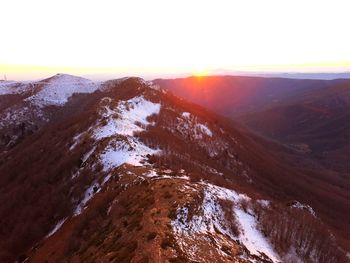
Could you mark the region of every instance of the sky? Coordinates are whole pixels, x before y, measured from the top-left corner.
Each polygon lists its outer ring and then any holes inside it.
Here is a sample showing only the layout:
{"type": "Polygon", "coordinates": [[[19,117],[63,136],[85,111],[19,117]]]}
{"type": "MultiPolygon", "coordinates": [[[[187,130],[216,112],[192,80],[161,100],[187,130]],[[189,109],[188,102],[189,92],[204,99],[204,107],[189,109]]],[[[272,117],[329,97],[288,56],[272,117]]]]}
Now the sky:
{"type": "Polygon", "coordinates": [[[165,76],[193,74],[217,74],[235,71],[273,72],[339,72],[350,71],[350,36],[349,32],[350,20],[350,0],[218,0],[172,0],[123,0],[0,0],[0,75],[0,80],[5,73],[9,78],[38,78],[59,72],[83,75],[114,75],[165,76]]]}

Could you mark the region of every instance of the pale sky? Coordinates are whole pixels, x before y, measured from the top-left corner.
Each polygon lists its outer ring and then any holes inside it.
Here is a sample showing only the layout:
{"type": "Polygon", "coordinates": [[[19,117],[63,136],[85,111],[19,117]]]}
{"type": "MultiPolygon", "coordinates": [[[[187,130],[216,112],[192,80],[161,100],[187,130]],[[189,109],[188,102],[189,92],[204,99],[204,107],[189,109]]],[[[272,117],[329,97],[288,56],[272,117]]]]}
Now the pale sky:
{"type": "Polygon", "coordinates": [[[35,76],[60,72],[80,74],[110,74],[159,75],[208,73],[233,70],[234,71],[350,71],[350,0],[215,0],[211,1],[199,0],[122,0],[0,0],[0,74],[7,74],[14,77],[35,76]]]}

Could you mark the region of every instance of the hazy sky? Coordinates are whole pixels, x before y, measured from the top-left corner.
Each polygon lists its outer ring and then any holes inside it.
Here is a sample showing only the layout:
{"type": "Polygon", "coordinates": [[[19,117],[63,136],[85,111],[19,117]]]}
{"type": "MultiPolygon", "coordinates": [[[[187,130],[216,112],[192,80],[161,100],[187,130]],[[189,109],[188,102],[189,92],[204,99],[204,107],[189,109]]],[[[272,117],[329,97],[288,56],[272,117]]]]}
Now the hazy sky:
{"type": "Polygon", "coordinates": [[[197,0],[127,0],[121,1],[109,0],[0,0],[0,7],[0,73],[29,75],[59,72],[86,74],[99,73],[140,74],[148,74],[215,73],[227,70],[260,71],[343,71],[350,69],[350,14],[350,0],[255,0],[215,0],[211,1],[197,0]]]}

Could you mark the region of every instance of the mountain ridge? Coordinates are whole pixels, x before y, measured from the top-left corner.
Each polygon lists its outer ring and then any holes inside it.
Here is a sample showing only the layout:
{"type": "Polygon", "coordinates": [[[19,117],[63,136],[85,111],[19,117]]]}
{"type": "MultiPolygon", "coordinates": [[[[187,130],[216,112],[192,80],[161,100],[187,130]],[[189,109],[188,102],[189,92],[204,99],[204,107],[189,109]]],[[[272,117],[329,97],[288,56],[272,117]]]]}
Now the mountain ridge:
{"type": "MultiPolygon", "coordinates": [[[[137,77],[103,83],[100,88],[89,94],[74,95],[62,106],[54,106],[54,110],[70,113],[58,115],[6,150],[0,166],[1,178],[0,198],[9,200],[8,204],[0,210],[2,225],[9,226],[15,222],[15,232],[1,231],[2,238],[8,237],[9,242],[0,244],[1,256],[10,258],[15,255],[19,261],[40,262],[47,260],[55,262],[69,261],[157,262],[161,261],[178,262],[210,262],[213,256],[220,262],[236,261],[241,262],[277,262],[281,260],[293,262],[296,258],[324,257],[328,260],[344,260],[343,254],[335,248],[333,243],[322,229],[329,229],[321,222],[325,215],[315,218],[309,207],[296,201],[286,202],[293,194],[285,192],[287,188],[279,188],[281,193],[275,192],[288,178],[277,176],[285,167],[275,155],[263,149],[263,145],[274,145],[268,142],[262,143],[247,132],[243,132],[233,123],[201,107],[185,101],[137,77]],[[293,242],[285,235],[286,240],[278,245],[275,240],[281,235],[269,222],[280,223],[295,232],[296,228],[292,221],[299,222],[302,217],[305,226],[311,230],[309,237],[324,242],[300,245],[292,251],[288,251],[293,242]],[[21,223],[26,217],[27,226],[21,223]]],[[[301,179],[304,175],[291,167],[284,174],[293,174],[301,179]]],[[[294,237],[302,238],[304,234],[296,231],[294,237]]],[[[44,106],[43,111],[52,107],[44,106]]]]}

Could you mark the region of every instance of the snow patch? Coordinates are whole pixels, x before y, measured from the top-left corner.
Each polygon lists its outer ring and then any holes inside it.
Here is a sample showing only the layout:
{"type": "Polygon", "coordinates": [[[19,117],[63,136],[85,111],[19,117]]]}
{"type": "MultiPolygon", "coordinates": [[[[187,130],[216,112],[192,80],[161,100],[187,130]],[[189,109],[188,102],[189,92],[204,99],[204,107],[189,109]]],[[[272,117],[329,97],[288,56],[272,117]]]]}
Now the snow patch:
{"type": "Polygon", "coordinates": [[[190,180],[190,178],[189,177],[185,175],[175,176],[164,175],[160,175],[157,179],[179,179],[186,180],[190,180]]]}
{"type": "Polygon", "coordinates": [[[197,124],[197,126],[202,132],[210,137],[212,137],[212,135],[213,135],[211,130],[205,125],[201,124],[197,124]]]}
{"type": "Polygon", "coordinates": [[[156,84],[155,85],[152,81],[148,81],[150,82],[147,82],[147,84],[150,88],[155,90],[160,91],[160,86],[156,84]]]}
{"type": "Polygon", "coordinates": [[[258,255],[258,257],[262,253],[269,257],[269,258],[275,262],[280,262],[279,256],[275,252],[273,248],[262,234],[257,228],[257,223],[255,217],[239,208],[235,208],[234,210],[236,217],[241,227],[241,231],[240,238],[241,242],[244,244],[251,254],[258,255]]]}
{"type": "Polygon", "coordinates": [[[249,198],[245,195],[239,194],[235,191],[224,188],[217,186],[211,184],[203,183],[204,189],[204,194],[203,201],[201,209],[203,214],[194,215],[190,221],[187,218],[187,208],[179,208],[178,213],[176,220],[172,222],[173,229],[177,233],[186,234],[190,235],[194,233],[198,233],[215,232],[214,227],[220,230],[220,232],[226,234],[232,238],[234,238],[233,234],[229,232],[225,226],[225,222],[224,213],[221,207],[218,202],[218,198],[219,199],[229,200],[233,202],[237,202],[241,199],[249,198]]]}
{"type": "Polygon", "coordinates": [[[80,140],[81,136],[85,133],[79,133],[78,135],[74,136],[73,140],[73,144],[70,146],[69,151],[70,151],[74,150],[76,146],[80,143],[80,140]]]}
{"type": "Polygon", "coordinates": [[[151,177],[149,178],[158,177],[159,176],[156,171],[152,170],[149,171],[149,172],[144,175],[147,177],[151,177]]]}
{"type": "Polygon", "coordinates": [[[229,200],[235,202],[237,202],[241,200],[245,200],[249,201],[250,199],[247,195],[238,193],[236,191],[222,187],[221,187],[211,184],[207,183],[209,184],[206,184],[207,189],[211,194],[217,198],[225,200],[229,200]]]}
{"type": "Polygon", "coordinates": [[[188,112],[183,112],[182,115],[182,117],[186,118],[190,118],[190,113],[188,112]]]}
{"type": "Polygon", "coordinates": [[[104,171],[114,168],[126,163],[136,166],[142,166],[147,157],[147,155],[151,155],[159,153],[161,151],[152,149],[142,143],[138,140],[134,138],[128,138],[127,141],[112,141],[100,156],[100,159],[104,167],[104,171]]]}
{"type": "Polygon", "coordinates": [[[60,220],[51,231],[47,234],[45,238],[47,238],[51,236],[57,232],[61,227],[67,219],[68,218],[63,218],[65,219],[60,220]]]}
{"type": "Polygon", "coordinates": [[[145,130],[137,124],[150,125],[146,118],[154,114],[158,114],[160,110],[160,104],[151,102],[144,99],[145,98],[141,96],[129,100],[120,102],[115,110],[108,107],[106,107],[103,116],[107,120],[107,124],[100,128],[96,130],[95,134],[95,138],[98,139],[109,137],[116,134],[133,136],[135,132],[139,132],[145,130]]]}
{"type": "Polygon", "coordinates": [[[103,179],[102,184],[103,185],[110,180],[111,176],[111,174],[108,175],[103,179]]]}
{"type": "Polygon", "coordinates": [[[82,160],[82,163],[85,163],[90,157],[94,152],[96,148],[96,146],[94,146],[91,150],[84,155],[81,160],[82,160]]]}
{"type": "Polygon", "coordinates": [[[222,233],[234,238],[233,234],[225,227],[225,220],[224,213],[220,205],[216,201],[216,200],[209,191],[205,191],[202,206],[202,214],[198,214],[193,216],[191,220],[188,219],[188,208],[186,207],[180,208],[177,212],[177,217],[172,223],[174,231],[178,234],[182,234],[189,235],[195,233],[200,234],[198,233],[204,234],[208,232],[215,233],[215,229],[219,230],[222,233]]]}
{"type": "Polygon", "coordinates": [[[151,170],[144,174],[143,175],[150,178],[159,179],[177,179],[190,180],[190,178],[182,173],[181,173],[177,176],[168,175],[169,173],[170,175],[173,171],[169,169],[159,172],[154,171],[156,170],[151,170]]]}
{"type": "Polygon", "coordinates": [[[87,203],[96,193],[100,192],[101,189],[99,184],[98,183],[94,183],[88,188],[86,190],[83,198],[77,206],[74,212],[74,216],[81,214],[87,203]]]}
{"type": "Polygon", "coordinates": [[[316,217],[316,214],[311,206],[306,204],[303,204],[298,201],[297,201],[290,207],[298,209],[303,209],[307,211],[312,215],[315,217],[316,217]]]}
{"type": "Polygon", "coordinates": [[[257,200],[257,201],[262,207],[267,208],[270,206],[270,201],[268,200],[257,200]]]}
{"type": "Polygon", "coordinates": [[[86,207],[87,203],[93,198],[93,196],[101,191],[101,187],[107,182],[110,180],[111,176],[111,174],[108,174],[103,180],[101,184],[97,183],[96,181],[89,187],[86,190],[83,198],[76,207],[74,212],[74,216],[76,216],[82,213],[82,212],[86,207]]]}
{"type": "MultiPolygon", "coordinates": [[[[203,202],[199,209],[196,209],[197,212],[189,219],[189,209],[187,206],[178,208],[176,217],[171,223],[174,232],[180,246],[186,247],[185,241],[189,236],[191,239],[196,238],[204,237],[209,233],[218,238],[217,242],[224,236],[233,242],[237,242],[244,245],[250,252],[251,255],[255,255],[264,258],[265,256],[276,262],[280,261],[279,257],[274,250],[268,241],[257,228],[257,223],[253,211],[246,212],[239,208],[239,204],[241,200],[252,201],[247,195],[238,193],[233,190],[202,182],[201,184],[191,184],[197,188],[203,187],[203,202]],[[225,212],[221,206],[219,200],[229,200],[232,204],[232,214],[236,219],[237,226],[240,230],[239,236],[231,230],[230,223],[225,216],[225,212]],[[218,236],[218,232],[223,234],[218,236]]],[[[187,187],[184,189],[192,189],[187,187]]],[[[220,242],[225,242],[221,240],[220,242]]]]}

